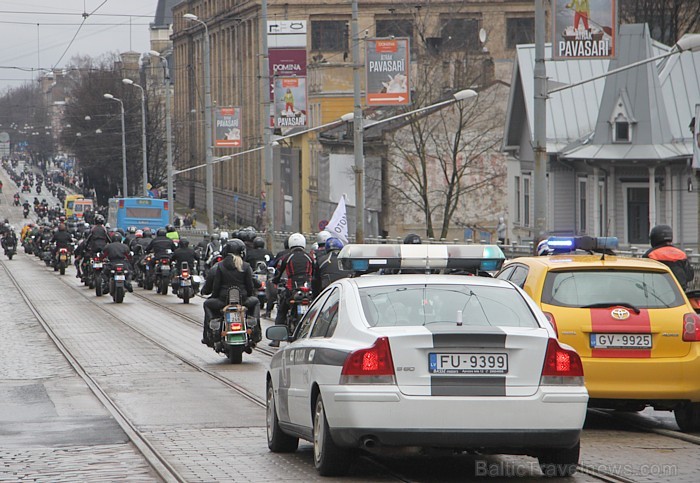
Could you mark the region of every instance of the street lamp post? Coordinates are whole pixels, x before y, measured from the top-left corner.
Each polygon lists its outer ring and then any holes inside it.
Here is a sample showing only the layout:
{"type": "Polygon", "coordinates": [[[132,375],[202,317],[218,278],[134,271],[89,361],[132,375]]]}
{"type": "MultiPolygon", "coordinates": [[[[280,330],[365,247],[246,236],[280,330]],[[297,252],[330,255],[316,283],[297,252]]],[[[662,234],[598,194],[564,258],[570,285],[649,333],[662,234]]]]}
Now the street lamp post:
{"type": "Polygon", "coordinates": [[[358,9],[358,0],[352,0],[352,15],[351,19],[353,68],[353,101],[354,105],[353,114],[353,133],[354,155],[355,186],[356,206],[356,230],[355,239],[356,243],[364,243],[364,167],[365,163],[364,158],[364,131],[362,123],[363,121],[360,86],[359,44],[358,9]]]}
{"type": "Polygon", "coordinates": [[[142,125],[142,147],[143,159],[142,188],[144,197],[148,197],[148,190],[147,186],[148,182],[147,159],[147,149],[146,126],[146,115],[145,92],[144,88],[138,84],[134,83],[131,79],[126,78],[121,81],[126,85],[130,85],[139,88],[141,92],[142,125]]]}
{"type": "Polygon", "coordinates": [[[203,61],[204,65],[205,103],[205,125],[206,169],[206,209],[209,222],[208,230],[212,231],[214,226],[213,175],[212,158],[213,160],[212,142],[211,84],[210,63],[210,44],[208,26],[194,14],[187,13],[182,16],[187,20],[196,22],[202,24],[205,30],[204,41],[204,57],[203,61]]]}
{"type": "Polygon", "coordinates": [[[174,180],[172,150],[172,128],[171,124],[170,79],[169,65],[168,64],[167,57],[152,49],[148,54],[159,58],[164,65],[165,72],[164,81],[166,93],[165,109],[167,164],[167,176],[168,204],[169,208],[168,213],[170,225],[173,221],[175,208],[174,199],[174,180]]]}
{"type": "Polygon", "coordinates": [[[122,196],[127,198],[128,194],[127,173],[126,150],[125,127],[125,114],[123,102],[121,99],[115,97],[111,94],[105,92],[104,98],[118,102],[120,103],[121,117],[122,143],[122,157],[123,179],[123,191],[122,196]]]}

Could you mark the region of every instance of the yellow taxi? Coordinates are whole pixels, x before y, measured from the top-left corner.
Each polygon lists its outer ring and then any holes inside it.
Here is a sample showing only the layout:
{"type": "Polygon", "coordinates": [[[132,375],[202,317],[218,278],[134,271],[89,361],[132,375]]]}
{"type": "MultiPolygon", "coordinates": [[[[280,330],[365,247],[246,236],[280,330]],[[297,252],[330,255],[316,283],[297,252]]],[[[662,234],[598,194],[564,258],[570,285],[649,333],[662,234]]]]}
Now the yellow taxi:
{"type": "Polygon", "coordinates": [[[612,250],[617,249],[617,238],[553,237],[547,240],[551,255],[515,258],[506,263],[496,277],[507,280],[520,287],[539,305],[557,331],[559,340],[575,348],[582,359],[586,384],[590,397],[589,405],[635,411],[651,406],[659,410],[673,410],[676,421],[683,431],[700,431],[700,319],[668,267],[654,260],[615,256],[612,250]]]}

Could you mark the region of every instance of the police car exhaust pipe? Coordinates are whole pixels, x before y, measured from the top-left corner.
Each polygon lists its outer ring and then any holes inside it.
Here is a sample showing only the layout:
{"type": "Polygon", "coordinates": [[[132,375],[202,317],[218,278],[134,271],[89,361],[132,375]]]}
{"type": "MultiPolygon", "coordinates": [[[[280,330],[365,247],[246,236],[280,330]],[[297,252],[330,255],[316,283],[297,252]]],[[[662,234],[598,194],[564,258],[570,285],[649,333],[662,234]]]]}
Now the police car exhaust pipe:
{"type": "Polygon", "coordinates": [[[378,444],[375,438],[371,436],[362,437],[361,444],[364,449],[371,449],[375,448],[379,445],[378,444]]]}

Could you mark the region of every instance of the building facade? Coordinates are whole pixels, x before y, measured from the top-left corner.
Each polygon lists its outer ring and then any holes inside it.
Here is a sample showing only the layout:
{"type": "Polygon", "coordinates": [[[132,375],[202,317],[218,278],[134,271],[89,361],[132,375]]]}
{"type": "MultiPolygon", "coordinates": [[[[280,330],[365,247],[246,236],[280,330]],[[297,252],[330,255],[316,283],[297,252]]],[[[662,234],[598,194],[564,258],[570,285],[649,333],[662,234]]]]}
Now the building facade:
{"type": "MultiPolygon", "coordinates": [[[[693,153],[690,124],[700,97],[700,53],[683,52],[550,95],[547,101],[547,231],[552,234],[576,234],[617,236],[622,246],[647,246],[650,227],[661,223],[673,226],[676,241],[685,248],[698,249],[698,199],[695,172],[691,165],[693,153]]],[[[504,140],[504,150],[509,156],[509,238],[515,242],[533,239],[533,117],[532,113],[534,49],[532,45],[519,46],[513,75],[504,140]]],[[[612,60],[583,60],[547,61],[547,77],[557,85],[563,85],[594,77],[613,69],[669,52],[672,48],[651,40],[647,26],[642,24],[620,25],[617,43],[617,58],[612,60]]]]}

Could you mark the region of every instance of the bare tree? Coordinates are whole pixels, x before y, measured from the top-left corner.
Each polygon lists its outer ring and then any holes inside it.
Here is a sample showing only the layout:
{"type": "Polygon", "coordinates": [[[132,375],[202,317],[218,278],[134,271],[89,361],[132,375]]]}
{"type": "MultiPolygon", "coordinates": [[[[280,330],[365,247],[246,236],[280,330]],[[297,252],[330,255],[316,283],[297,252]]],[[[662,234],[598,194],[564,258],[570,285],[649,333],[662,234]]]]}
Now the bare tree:
{"type": "Polygon", "coordinates": [[[482,86],[478,97],[455,103],[441,109],[425,111],[424,115],[409,119],[393,132],[389,141],[388,170],[386,178],[393,204],[404,211],[411,210],[420,214],[428,237],[446,238],[453,223],[470,224],[470,206],[480,206],[481,219],[495,217],[504,210],[502,185],[505,178],[505,164],[498,152],[502,138],[504,97],[499,85],[488,89],[493,77],[481,67],[491,60],[482,55],[478,41],[478,23],[468,19],[457,18],[443,19],[435,33],[419,12],[414,16],[413,29],[417,61],[413,72],[411,109],[429,106],[439,101],[450,97],[451,93],[476,85],[482,86]],[[483,204],[484,199],[491,199],[491,203],[483,204]]]}
{"type": "Polygon", "coordinates": [[[686,33],[696,32],[700,26],[700,1],[696,0],[620,0],[620,19],[622,23],[648,23],[652,38],[665,44],[672,45],[686,33]]]}

